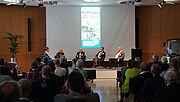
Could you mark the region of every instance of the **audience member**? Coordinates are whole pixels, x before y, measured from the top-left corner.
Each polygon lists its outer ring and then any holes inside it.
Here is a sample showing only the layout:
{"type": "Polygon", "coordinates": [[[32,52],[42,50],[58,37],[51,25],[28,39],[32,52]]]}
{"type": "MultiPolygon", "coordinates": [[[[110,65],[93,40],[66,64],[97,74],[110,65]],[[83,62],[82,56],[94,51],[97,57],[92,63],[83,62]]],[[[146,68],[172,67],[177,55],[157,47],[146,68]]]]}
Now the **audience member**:
{"type": "Polygon", "coordinates": [[[134,102],[141,102],[141,101],[142,95],[141,97],[142,88],[144,84],[144,82],[145,80],[153,77],[152,75],[148,70],[148,64],[147,64],[144,62],[140,63],[140,65],[141,73],[135,77],[133,82],[132,91],[134,95],[134,102]]]}
{"type": "Polygon", "coordinates": [[[1,83],[0,84],[0,102],[18,102],[19,99],[21,95],[21,90],[19,86],[16,81],[5,81],[1,83]]]}
{"type": "Polygon", "coordinates": [[[42,60],[45,58],[49,59],[48,60],[48,61],[52,61],[52,59],[49,55],[49,47],[45,47],[45,51],[42,56],[42,60]]]}
{"type": "Polygon", "coordinates": [[[36,60],[35,61],[39,62],[38,63],[38,68],[41,64],[41,59],[42,58],[38,57],[34,59],[36,60]]]}
{"type": "Polygon", "coordinates": [[[12,80],[13,80],[9,75],[5,75],[1,74],[1,70],[0,73],[0,83],[5,81],[12,80]]]}
{"type": "Polygon", "coordinates": [[[83,96],[86,100],[88,102],[100,102],[99,95],[95,93],[84,94],[83,92],[83,88],[85,87],[84,81],[85,83],[84,78],[79,72],[72,72],[68,77],[67,83],[68,89],[70,94],[69,95],[65,94],[59,94],[55,96],[54,102],[64,102],[69,98],[67,97],[78,96],[83,96]]]}
{"type": "Polygon", "coordinates": [[[36,102],[53,102],[54,98],[54,97],[57,93],[58,90],[57,89],[55,81],[54,82],[51,78],[51,71],[49,66],[47,65],[43,67],[42,70],[42,76],[41,78],[37,80],[32,83],[32,99],[36,102]]]}
{"type": "Polygon", "coordinates": [[[139,68],[137,67],[139,66],[137,61],[133,61],[132,66],[132,67],[127,69],[125,73],[125,76],[126,78],[122,86],[121,91],[122,93],[121,102],[123,102],[123,98],[127,99],[129,97],[130,93],[130,85],[131,87],[130,83],[130,79],[133,78],[135,78],[138,74],[139,76],[140,71],[141,72],[139,68]]]}
{"type": "Polygon", "coordinates": [[[177,77],[175,72],[173,71],[167,71],[164,76],[165,81],[166,85],[166,87],[163,87],[157,90],[155,94],[155,97],[154,97],[152,102],[180,102],[179,93],[180,95],[180,85],[178,84],[176,84],[176,79],[177,77]]]}
{"type": "Polygon", "coordinates": [[[18,81],[18,83],[22,91],[22,94],[18,102],[30,102],[29,99],[28,99],[31,92],[31,85],[29,80],[26,79],[22,79],[18,81]]]}
{"type": "Polygon", "coordinates": [[[84,50],[83,52],[81,47],[80,49],[79,47],[79,52],[77,52],[76,57],[76,59],[83,59],[81,60],[85,61],[86,57],[84,50]]]}
{"type": "Polygon", "coordinates": [[[72,67],[69,67],[68,70],[68,76],[72,71],[74,69],[76,69],[76,65],[77,59],[73,59],[72,62],[72,67]]]}
{"type": "Polygon", "coordinates": [[[62,68],[62,63],[60,63],[59,58],[56,58],[55,61],[56,68],[54,72],[55,75],[60,76],[65,76],[66,74],[66,69],[64,68],[62,68]]]}
{"type": "Polygon", "coordinates": [[[26,78],[32,81],[36,80],[40,78],[41,74],[39,71],[38,66],[38,62],[36,61],[32,61],[31,66],[31,68],[29,72],[26,72],[25,78],[26,78]]]}
{"type": "Polygon", "coordinates": [[[166,56],[162,56],[161,61],[162,62],[161,67],[161,71],[167,71],[168,67],[169,69],[169,64],[167,64],[167,57],[166,56]]]}
{"type": "Polygon", "coordinates": [[[96,55],[93,59],[94,60],[93,67],[94,69],[99,63],[103,62],[106,56],[106,52],[104,51],[104,47],[101,47],[101,49],[96,55]]]}
{"type": "Polygon", "coordinates": [[[145,80],[142,91],[142,96],[143,102],[151,102],[153,97],[154,97],[155,91],[159,88],[165,86],[165,83],[163,78],[161,76],[160,78],[161,68],[158,64],[153,64],[151,67],[151,71],[153,75],[153,78],[148,78],[150,79],[145,80]]]}
{"type": "Polygon", "coordinates": [[[149,65],[149,71],[151,71],[151,66],[154,64],[158,64],[161,68],[161,62],[157,60],[159,60],[159,56],[155,54],[152,56],[153,62],[150,62],[149,65]]]}
{"type": "Polygon", "coordinates": [[[44,57],[42,61],[43,61],[43,64],[39,66],[39,71],[41,72],[43,67],[47,65],[48,65],[48,58],[46,57],[44,57]]]}
{"type": "Polygon", "coordinates": [[[51,79],[57,84],[55,84],[57,88],[57,92],[59,93],[62,88],[64,84],[66,79],[65,80],[65,76],[58,76],[54,74],[55,68],[56,70],[55,63],[53,62],[49,62],[49,64],[48,64],[51,70],[51,79]]]}

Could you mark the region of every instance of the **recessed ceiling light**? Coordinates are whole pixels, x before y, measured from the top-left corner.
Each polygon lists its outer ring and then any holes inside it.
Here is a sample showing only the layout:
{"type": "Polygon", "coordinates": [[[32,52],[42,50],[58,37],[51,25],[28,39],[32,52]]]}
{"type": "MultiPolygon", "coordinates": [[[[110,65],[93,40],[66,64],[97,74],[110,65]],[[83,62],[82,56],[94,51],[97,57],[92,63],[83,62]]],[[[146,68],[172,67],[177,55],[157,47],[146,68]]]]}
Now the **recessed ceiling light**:
{"type": "Polygon", "coordinates": [[[91,2],[89,3],[96,2],[100,2],[102,0],[82,0],[85,2],[91,2]]]}

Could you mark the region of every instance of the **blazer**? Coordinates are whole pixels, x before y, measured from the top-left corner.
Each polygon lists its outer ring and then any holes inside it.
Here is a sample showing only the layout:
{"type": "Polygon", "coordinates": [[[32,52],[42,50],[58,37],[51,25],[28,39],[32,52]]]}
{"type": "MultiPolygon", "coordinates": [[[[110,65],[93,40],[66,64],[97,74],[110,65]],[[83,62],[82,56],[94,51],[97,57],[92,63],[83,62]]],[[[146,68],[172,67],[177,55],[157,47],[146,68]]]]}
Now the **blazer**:
{"type": "Polygon", "coordinates": [[[62,56],[66,57],[65,56],[64,52],[60,53],[59,51],[56,55],[57,58],[61,58],[62,56]]]}
{"type": "MultiPolygon", "coordinates": [[[[100,60],[104,60],[106,56],[106,52],[104,50],[100,56],[100,60]]],[[[99,51],[96,55],[97,58],[98,56],[101,51],[99,51]]]]}
{"type": "Polygon", "coordinates": [[[85,52],[83,51],[81,52],[77,52],[76,57],[78,59],[80,59],[85,60],[86,56],[85,57],[85,52]],[[81,59],[79,55],[81,54],[81,59]]]}
{"type": "MultiPolygon", "coordinates": [[[[125,53],[122,51],[121,51],[118,57],[119,60],[123,60],[125,56],[125,53]]],[[[117,55],[119,52],[118,50],[117,55]]]]}

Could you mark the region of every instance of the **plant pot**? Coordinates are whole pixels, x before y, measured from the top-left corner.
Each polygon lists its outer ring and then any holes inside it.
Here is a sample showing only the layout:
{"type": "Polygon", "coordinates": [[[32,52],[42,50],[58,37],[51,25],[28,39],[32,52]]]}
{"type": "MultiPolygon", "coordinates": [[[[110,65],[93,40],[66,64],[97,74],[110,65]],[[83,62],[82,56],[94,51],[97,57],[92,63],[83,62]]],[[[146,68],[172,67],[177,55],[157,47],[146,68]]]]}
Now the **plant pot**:
{"type": "Polygon", "coordinates": [[[16,62],[16,58],[11,58],[11,62],[15,62],[14,63],[16,62]]]}

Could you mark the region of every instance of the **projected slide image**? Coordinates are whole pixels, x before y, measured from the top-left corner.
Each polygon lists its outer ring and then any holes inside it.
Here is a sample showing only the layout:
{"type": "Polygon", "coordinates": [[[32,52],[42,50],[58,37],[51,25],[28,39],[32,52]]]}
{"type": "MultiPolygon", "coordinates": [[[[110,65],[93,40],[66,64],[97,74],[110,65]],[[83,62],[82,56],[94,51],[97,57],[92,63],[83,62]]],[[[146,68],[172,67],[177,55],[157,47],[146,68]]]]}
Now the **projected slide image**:
{"type": "Polygon", "coordinates": [[[82,48],[87,47],[100,47],[101,41],[100,36],[101,38],[100,34],[101,36],[100,31],[100,7],[81,7],[81,46],[82,48]]]}

